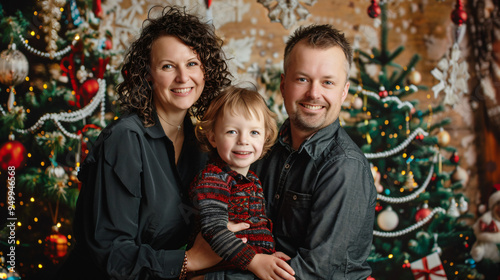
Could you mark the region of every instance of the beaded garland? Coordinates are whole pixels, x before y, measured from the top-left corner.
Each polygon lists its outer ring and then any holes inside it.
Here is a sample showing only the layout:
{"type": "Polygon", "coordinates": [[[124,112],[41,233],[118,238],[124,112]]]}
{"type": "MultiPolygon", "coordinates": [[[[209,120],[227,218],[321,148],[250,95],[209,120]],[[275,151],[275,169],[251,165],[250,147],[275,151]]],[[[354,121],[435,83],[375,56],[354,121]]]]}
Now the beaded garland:
{"type": "Polygon", "coordinates": [[[365,153],[365,157],[368,159],[386,158],[390,156],[394,155],[400,152],[408,146],[418,134],[421,134],[428,137],[428,133],[426,132],[421,128],[417,128],[410,134],[406,140],[396,147],[390,150],[382,152],[376,153],[365,153]]]}
{"type": "Polygon", "coordinates": [[[27,43],[27,39],[26,39],[20,34],[19,33],[19,37],[22,44],[28,51],[32,53],[41,57],[53,59],[57,59],[65,55],[71,51],[71,47],[75,45],[77,43],[78,39],[76,38],[72,41],[71,46],[67,46],[63,49],[54,53],[52,57],[50,53],[41,51],[34,48],[27,43]]]}
{"type": "MultiPolygon", "coordinates": [[[[47,120],[52,120],[61,132],[66,136],[75,139],[81,139],[81,136],[74,133],[69,132],[62,126],[61,122],[70,122],[70,123],[79,121],[90,116],[99,105],[101,105],[101,125],[105,126],[104,118],[105,112],[105,94],[106,82],[102,79],[98,79],[99,89],[96,95],[90,103],[82,109],[68,113],[69,112],[55,113],[47,113],[42,116],[34,125],[29,128],[25,129],[13,129],[17,132],[23,134],[32,133],[37,130],[40,129],[47,120]]],[[[0,111],[4,116],[6,113],[0,105],[0,111]]]]}

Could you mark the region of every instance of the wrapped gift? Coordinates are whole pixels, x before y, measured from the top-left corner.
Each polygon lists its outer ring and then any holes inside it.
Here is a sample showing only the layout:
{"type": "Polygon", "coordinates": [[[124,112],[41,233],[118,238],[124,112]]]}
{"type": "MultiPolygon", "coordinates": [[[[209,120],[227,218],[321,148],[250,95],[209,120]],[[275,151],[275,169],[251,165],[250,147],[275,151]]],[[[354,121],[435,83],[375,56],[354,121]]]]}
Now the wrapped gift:
{"type": "Polygon", "coordinates": [[[440,259],[438,253],[434,253],[412,263],[411,264],[411,269],[414,276],[416,280],[446,280],[447,278],[440,259]]]}

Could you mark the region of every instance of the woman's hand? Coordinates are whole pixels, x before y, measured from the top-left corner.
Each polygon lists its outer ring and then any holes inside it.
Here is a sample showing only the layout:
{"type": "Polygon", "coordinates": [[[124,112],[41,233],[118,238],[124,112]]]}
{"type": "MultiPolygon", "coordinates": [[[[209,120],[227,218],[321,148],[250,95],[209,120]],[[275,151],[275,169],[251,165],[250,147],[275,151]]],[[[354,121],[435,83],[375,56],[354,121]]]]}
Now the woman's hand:
{"type": "Polygon", "coordinates": [[[192,247],[186,253],[188,262],[187,263],[187,267],[188,271],[196,271],[204,269],[211,267],[215,265],[223,259],[215,253],[211,248],[207,241],[206,241],[199,232],[192,247]]]}
{"type": "MultiPolygon", "coordinates": [[[[194,243],[191,249],[186,252],[188,261],[187,266],[188,271],[196,271],[208,268],[213,266],[220,262],[223,259],[215,253],[211,248],[207,241],[202,237],[201,233],[199,233],[196,238],[194,243]]],[[[249,228],[250,226],[249,224],[244,222],[240,223],[229,222],[227,228],[233,232],[237,232],[249,228]]],[[[247,238],[242,238],[242,240],[245,244],[247,242],[247,238]]]]}
{"type": "Polygon", "coordinates": [[[259,279],[266,280],[278,280],[282,279],[291,280],[296,280],[293,276],[295,274],[293,270],[285,261],[291,259],[286,254],[279,252],[272,255],[260,254],[256,254],[252,261],[250,263],[247,269],[256,275],[259,279]]]}

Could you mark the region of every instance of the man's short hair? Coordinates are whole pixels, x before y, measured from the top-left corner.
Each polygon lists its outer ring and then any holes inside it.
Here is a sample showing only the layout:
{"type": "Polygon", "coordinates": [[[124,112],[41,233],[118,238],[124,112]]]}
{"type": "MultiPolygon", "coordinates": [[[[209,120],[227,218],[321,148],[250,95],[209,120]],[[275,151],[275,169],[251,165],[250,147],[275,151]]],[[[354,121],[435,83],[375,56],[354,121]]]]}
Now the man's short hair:
{"type": "Polygon", "coordinates": [[[289,38],[286,44],[284,56],[284,70],[285,74],[289,63],[289,57],[292,50],[297,43],[304,41],[309,46],[316,48],[328,48],[337,46],[341,48],[345,55],[346,61],[347,61],[346,70],[348,76],[353,58],[352,49],[344,34],[329,24],[321,25],[311,24],[313,25],[299,27],[289,38]]]}

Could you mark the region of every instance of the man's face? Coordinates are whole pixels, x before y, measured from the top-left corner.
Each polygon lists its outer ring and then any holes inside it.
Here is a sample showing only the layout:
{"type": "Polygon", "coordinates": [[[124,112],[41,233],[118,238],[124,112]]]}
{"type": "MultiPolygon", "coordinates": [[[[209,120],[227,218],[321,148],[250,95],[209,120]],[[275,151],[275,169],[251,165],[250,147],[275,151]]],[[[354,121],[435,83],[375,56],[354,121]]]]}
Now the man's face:
{"type": "Polygon", "coordinates": [[[281,77],[280,89],[284,99],[284,104],[290,119],[292,132],[297,130],[303,133],[313,133],[331,124],[338,118],[342,104],[347,96],[349,85],[346,81],[347,77],[346,68],[347,61],[341,48],[337,46],[328,48],[314,48],[302,42],[298,42],[290,53],[288,65],[281,77]]]}

